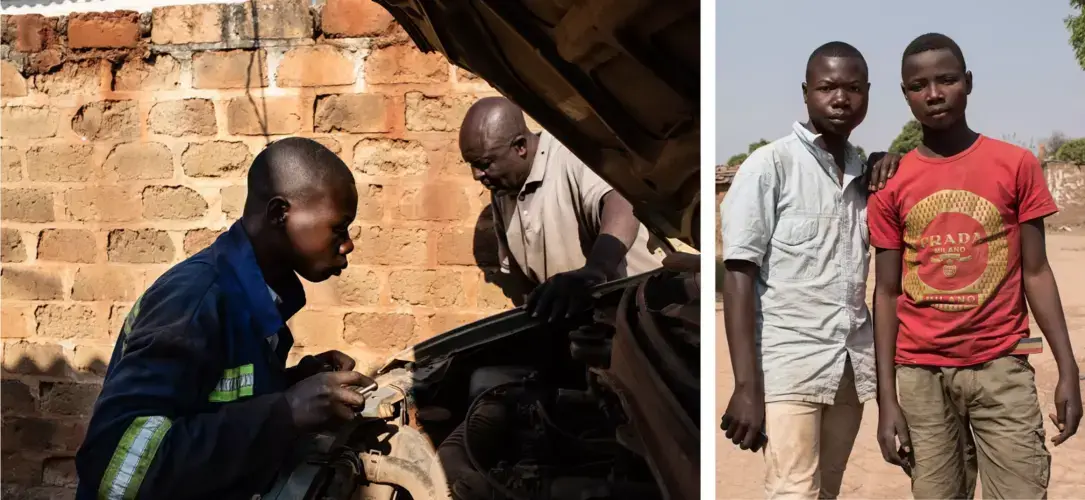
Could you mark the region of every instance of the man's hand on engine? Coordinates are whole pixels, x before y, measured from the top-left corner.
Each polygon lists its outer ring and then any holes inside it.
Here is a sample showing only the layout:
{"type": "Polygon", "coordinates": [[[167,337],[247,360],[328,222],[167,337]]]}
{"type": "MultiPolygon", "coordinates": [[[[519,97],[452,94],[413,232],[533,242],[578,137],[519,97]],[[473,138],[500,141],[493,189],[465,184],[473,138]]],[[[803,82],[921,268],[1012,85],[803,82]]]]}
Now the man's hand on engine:
{"type": "Polygon", "coordinates": [[[555,275],[535,289],[527,299],[526,310],[535,317],[543,318],[550,322],[569,317],[573,314],[592,306],[591,288],[606,281],[606,276],[603,271],[588,267],[584,267],[555,275]]]}

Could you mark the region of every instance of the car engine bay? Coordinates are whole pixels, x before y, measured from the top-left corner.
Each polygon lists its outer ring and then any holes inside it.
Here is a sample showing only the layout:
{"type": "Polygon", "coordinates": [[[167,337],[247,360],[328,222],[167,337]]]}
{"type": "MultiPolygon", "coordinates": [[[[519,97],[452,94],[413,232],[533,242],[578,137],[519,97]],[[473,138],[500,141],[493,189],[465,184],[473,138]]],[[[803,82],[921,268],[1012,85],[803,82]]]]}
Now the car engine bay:
{"type": "Polygon", "coordinates": [[[697,498],[699,486],[699,274],[661,270],[606,284],[595,290],[596,306],[559,324],[538,323],[519,308],[448,332],[395,357],[375,376],[377,386],[358,417],[337,432],[317,435],[292,468],[285,471],[263,499],[506,499],[523,500],[697,498]]]}

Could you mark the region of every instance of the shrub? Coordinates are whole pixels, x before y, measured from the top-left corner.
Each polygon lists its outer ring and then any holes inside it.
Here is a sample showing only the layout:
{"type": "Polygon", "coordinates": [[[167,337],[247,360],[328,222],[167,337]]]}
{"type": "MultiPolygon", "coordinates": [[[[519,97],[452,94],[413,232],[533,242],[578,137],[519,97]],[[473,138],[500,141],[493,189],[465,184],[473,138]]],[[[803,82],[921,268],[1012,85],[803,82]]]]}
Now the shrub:
{"type": "Polygon", "coordinates": [[[1068,141],[1059,148],[1055,155],[1056,160],[1069,162],[1081,165],[1085,165],[1085,138],[1080,138],[1068,141]]]}

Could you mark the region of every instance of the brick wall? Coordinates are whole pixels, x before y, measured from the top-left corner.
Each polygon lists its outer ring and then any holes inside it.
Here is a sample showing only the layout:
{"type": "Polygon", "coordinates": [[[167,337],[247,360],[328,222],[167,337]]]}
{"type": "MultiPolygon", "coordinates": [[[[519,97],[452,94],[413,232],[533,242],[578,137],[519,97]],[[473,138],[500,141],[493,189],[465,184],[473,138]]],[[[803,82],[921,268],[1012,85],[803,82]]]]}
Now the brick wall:
{"type": "Polygon", "coordinates": [[[73,14],[66,17],[10,16],[3,20],[2,89],[2,327],[3,498],[70,497],[74,480],[73,458],[121,322],[134,299],[172,264],[204,247],[238,217],[244,197],[244,175],[251,160],[270,140],[290,135],[314,137],[340,155],[356,174],[360,198],[351,268],[340,278],[308,288],[309,306],[292,321],[297,347],[293,356],[334,348],[353,354],[362,369],[374,368],[386,355],[432,335],[510,307],[510,301],[487,278],[494,256],[486,211],[488,196],[458,157],[457,128],[468,105],[479,96],[496,94],[483,81],[451,66],[442,56],[421,54],[387,13],[368,0],[332,0],[312,10],[306,0],[259,0],[244,4],[165,7],[146,13],[124,12],[73,14]]]}

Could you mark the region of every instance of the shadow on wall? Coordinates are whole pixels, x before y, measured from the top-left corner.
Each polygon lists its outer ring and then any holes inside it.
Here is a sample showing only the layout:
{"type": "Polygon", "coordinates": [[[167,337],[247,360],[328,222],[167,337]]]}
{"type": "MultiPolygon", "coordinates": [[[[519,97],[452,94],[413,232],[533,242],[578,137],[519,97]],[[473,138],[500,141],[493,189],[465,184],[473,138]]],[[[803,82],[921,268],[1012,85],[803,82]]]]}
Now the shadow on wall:
{"type": "Polygon", "coordinates": [[[482,270],[485,282],[499,287],[504,295],[518,308],[526,302],[523,293],[524,285],[516,281],[522,278],[516,275],[509,275],[501,273],[498,252],[497,236],[494,230],[493,212],[490,205],[486,205],[480,212],[476,220],[473,244],[473,252],[477,267],[482,270]]]}
{"type": "Polygon", "coordinates": [[[78,368],[68,363],[57,345],[41,346],[57,350],[56,354],[26,353],[26,347],[36,344],[7,344],[0,388],[0,400],[2,404],[2,435],[0,439],[3,481],[0,494],[4,498],[74,498],[77,481],[74,456],[84,438],[94,403],[101,390],[101,377],[105,372],[109,360],[100,358],[78,361],[78,368]]]}

